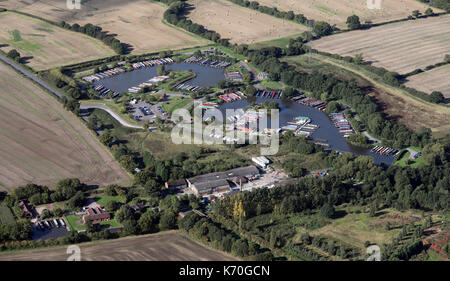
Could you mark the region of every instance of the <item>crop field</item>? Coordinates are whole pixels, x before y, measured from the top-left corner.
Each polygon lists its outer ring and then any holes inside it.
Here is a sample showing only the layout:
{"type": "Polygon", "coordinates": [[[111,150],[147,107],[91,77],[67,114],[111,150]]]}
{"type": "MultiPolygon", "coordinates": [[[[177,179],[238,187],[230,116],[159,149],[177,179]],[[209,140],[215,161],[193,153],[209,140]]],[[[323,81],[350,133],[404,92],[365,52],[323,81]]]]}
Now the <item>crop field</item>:
{"type": "Polygon", "coordinates": [[[358,54],[362,54],[365,61],[370,62],[375,66],[381,67],[404,74],[419,68],[423,68],[429,65],[435,64],[444,60],[444,55],[450,53],[450,15],[429,18],[390,24],[372,28],[368,30],[361,30],[343,33],[323,38],[309,43],[313,48],[325,52],[337,54],[344,56],[354,56],[358,54]]]}
{"type": "Polygon", "coordinates": [[[4,64],[0,64],[0,117],[0,190],[10,190],[18,186],[28,183],[43,184],[52,186],[61,179],[76,177],[89,184],[98,184],[105,185],[116,182],[126,184],[130,179],[127,173],[123,171],[107,150],[102,146],[91,132],[71,113],[65,110],[55,99],[28,80],[22,77],[4,64]]]}
{"type": "Polygon", "coordinates": [[[115,53],[101,42],[95,39],[82,34],[68,31],[33,18],[9,12],[0,13],[0,45],[2,50],[6,52],[12,49],[16,49],[27,61],[29,66],[37,70],[47,69],[52,67],[65,65],[109,56],[115,53]]]}
{"type": "Polygon", "coordinates": [[[395,88],[379,82],[377,77],[368,71],[362,68],[346,62],[317,54],[305,54],[305,55],[290,57],[284,61],[296,65],[299,70],[308,72],[317,71],[326,74],[332,73],[341,79],[349,81],[353,79],[362,87],[368,88],[368,94],[376,98],[381,108],[387,115],[405,125],[411,129],[416,130],[423,126],[431,128],[436,137],[444,135],[450,131],[450,126],[447,124],[450,117],[450,109],[446,106],[425,102],[410,95],[401,89],[395,88]]]}
{"type": "MultiPolygon", "coordinates": [[[[340,28],[346,28],[346,20],[348,16],[355,14],[359,16],[361,22],[370,21],[374,23],[385,22],[405,18],[412,13],[413,10],[419,10],[423,13],[428,8],[427,5],[421,3],[415,0],[384,0],[381,5],[381,9],[369,9],[366,0],[304,0],[300,1],[296,0],[257,0],[262,5],[272,7],[276,7],[284,11],[293,11],[297,14],[302,14],[311,19],[318,21],[326,21],[332,25],[335,24],[340,28]]],[[[433,10],[439,11],[437,8],[433,10]]]]}
{"type": "Polygon", "coordinates": [[[224,0],[195,0],[191,2],[195,9],[192,10],[188,16],[192,21],[203,25],[208,29],[214,30],[233,43],[252,43],[280,38],[295,34],[299,34],[308,29],[307,27],[297,24],[293,22],[280,19],[245,8],[224,0]]]}
{"type": "Polygon", "coordinates": [[[445,98],[450,98],[450,64],[445,66],[436,68],[407,78],[408,82],[404,83],[407,87],[411,87],[429,94],[434,91],[441,91],[445,98]]]}
{"type": "MultiPolygon", "coordinates": [[[[129,237],[97,243],[92,243],[81,245],[81,260],[84,261],[236,261],[237,259],[224,253],[208,248],[182,235],[175,231],[169,231],[160,233],[133,237],[129,237]]],[[[36,260],[57,261],[65,261],[68,257],[65,247],[48,250],[41,250],[10,254],[0,254],[0,260],[17,261],[32,261],[36,260]]]]}
{"type": "Polygon", "coordinates": [[[82,5],[80,10],[71,10],[66,8],[66,0],[38,0],[26,5],[24,1],[8,0],[10,1],[0,2],[0,6],[10,7],[25,12],[55,21],[59,21],[63,20],[71,24],[76,23],[81,25],[89,23],[101,26],[103,30],[116,35],[120,41],[130,45],[133,53],[145,53],[168,49],[183,48],[204,45],[210,43],[209,41],[188,33],[183,30],[171,26],[163,22],[163,14],[167,8],[162,5],[145,0],[98,0],[82,1],[82,5]]]}

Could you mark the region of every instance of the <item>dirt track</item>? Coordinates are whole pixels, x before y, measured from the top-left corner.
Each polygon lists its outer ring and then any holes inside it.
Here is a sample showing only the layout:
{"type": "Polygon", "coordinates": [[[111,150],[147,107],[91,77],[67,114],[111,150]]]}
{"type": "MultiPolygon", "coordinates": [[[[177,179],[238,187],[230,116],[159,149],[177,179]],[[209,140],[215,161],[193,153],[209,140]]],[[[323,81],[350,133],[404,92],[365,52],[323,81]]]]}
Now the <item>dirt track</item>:
{"type": "MultiPolygon", "coordinates": [[[[80,246],[82,261],[236,261],[237,259],[229,255],[206,247],[174,231],[133,237],[129,237],[98,243],[92,243],[80,246]]],[[[66,261],[69,255],[66,252],[66,247],[63,248],[19,253],[7,255],[0,254],[0,261],[66,261]]]]}

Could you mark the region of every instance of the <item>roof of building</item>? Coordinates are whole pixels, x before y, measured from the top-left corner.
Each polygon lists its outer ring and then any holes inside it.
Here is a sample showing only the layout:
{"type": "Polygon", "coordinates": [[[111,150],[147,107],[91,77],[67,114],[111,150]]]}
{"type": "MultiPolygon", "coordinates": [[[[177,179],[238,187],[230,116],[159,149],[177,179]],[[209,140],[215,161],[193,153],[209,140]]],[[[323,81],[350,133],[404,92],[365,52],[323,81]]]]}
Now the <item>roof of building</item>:
{"type": "Polygon", "coordinates": [[[101,209],[97,207],[98,208],[91,208],[87,210],[87,216],[85,216],[85,220],[91,220],[95,221],[96,220],[109,219],[110,217],[110,216],[109,212],[101,210],[101,209]]]}
{"type": "Polygon", "coordinates": [[[215,180],[204,182],[196,182],[194,185],[198,192],[200,192],[208,190],[215,188],[222,187],[229,187],[229,182],[225,179],[218,179],[220,180],[215,180]]]}
{"type": "Polygon", "coordinates": [[[220,180],[224,180],[234,178],[240,176],[251,176],[259,174],[259,171],[255,166],[251,165],[252,166],[240,167],[242,168],[237,168],[223,172],[217,172],[201,175],[191,178],[187,179],[188,182],[195,185],[198,189],[198,183],[210,182],[220,180]]]}
{"type": "Polygon", "coordinates": [[[179,186],[186,185],[186,180],[184,179],[178,179],[180,180],[176,180],[168,181],[167,184],[169,187],[174,186],[179,186]]]}

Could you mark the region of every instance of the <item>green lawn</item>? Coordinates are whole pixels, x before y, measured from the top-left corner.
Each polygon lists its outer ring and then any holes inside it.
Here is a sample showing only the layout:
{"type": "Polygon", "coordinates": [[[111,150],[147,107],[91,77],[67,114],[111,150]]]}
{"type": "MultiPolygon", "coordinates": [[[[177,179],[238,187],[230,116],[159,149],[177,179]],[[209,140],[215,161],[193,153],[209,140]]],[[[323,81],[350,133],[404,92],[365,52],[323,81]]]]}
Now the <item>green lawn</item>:
{"type": "Polygon", "coordinates": [[[183,107],[190,103],[193,99],[189,97],[172,97],[171,99],[163,104],[162,107],[168,114],[170,114],[175,110],[183,107]]]}
{"type": "Polygon", "coordinates": [[[86,228],[85,225],[82,225],[78,223],[81,221],[81,217],[73,214],[66,216],[66,220],[70,226],[72,230],[78,231],[87,229],[86,228]]]}
{"type": "MultiPolygon", "coordinates": [[[[408,151],[403,155],[404,156],[393,164],[397,166],[404,167],[409,166],[415,168],[419,166],[420,165],[425,163],[423,156],[419,156],[417,159],[413,159],[409,160],[410,154],[410,152],[408,151]]],[[[416,151],[421,152],[422,149],[418,147],[409,147],[412,149],[416,151]]]]}
{"type": "Polygon", "coordinates": [[[266,87],[273,88],[281,88],[282,86],[282,84],[278,82],[274,81],[265,80],[259,83],[261,84],[261,85],[266,87]]]}
{"type": "Polygon", "coordinates": [[[0,225],[11,224],[9,223],[14,223],[15,221],[14,217],[9,207],[5,206],[0,206],[0,225]]]}
{"type": "Polygon", "coordinates": [[[107,202],[112,201],[120,202],[121,203],[125,203],[125,200],[126,202],[125,196],[108,196],[110,195],[102,194],[104,195],[97,196],[94,198],[95,202],[102,206],[105,206],[107,202]]]}

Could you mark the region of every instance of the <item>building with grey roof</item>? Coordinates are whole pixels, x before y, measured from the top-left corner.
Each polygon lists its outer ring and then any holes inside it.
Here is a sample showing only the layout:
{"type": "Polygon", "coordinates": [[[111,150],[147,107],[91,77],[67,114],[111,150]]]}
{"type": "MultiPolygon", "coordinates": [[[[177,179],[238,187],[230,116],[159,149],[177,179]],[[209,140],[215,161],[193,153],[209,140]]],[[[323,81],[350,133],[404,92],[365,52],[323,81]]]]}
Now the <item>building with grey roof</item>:
{"type": "Polygon", "coordinates": [[[248,166],[230,170],[223,172],[218,172],[210,173],[186,179],[188,186],[192,189],[194,193],[200,195],[204,195],[211,194],[215,192],[222,192],[230,189],[232,183],[238,184],[246,181],[245,179],[251,178],[259,174],[259,170],[254,166],[248,166]]]}

